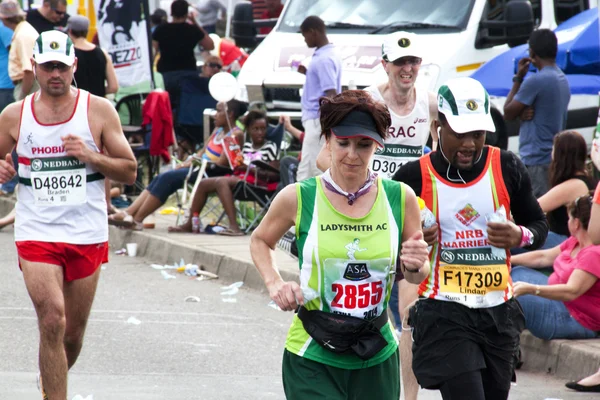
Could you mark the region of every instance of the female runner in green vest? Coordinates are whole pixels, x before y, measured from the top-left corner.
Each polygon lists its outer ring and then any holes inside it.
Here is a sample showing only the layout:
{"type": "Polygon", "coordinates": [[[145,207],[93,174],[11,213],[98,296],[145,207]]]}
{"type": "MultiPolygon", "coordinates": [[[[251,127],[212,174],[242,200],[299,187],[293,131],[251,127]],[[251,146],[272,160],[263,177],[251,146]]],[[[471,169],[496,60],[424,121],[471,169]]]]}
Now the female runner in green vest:
{"type": "Polygon", "coordinates": [[[327,147],[331,154],[331,168],[322,175],[288,186],[276,197],[263,221],[252,235],[251,249],[253,260],[263,279],[271,297],[283,311],[300,311],[294,317],[287,337],[283,360],[283,383],[287,399],[400,399],[397,340],[387,317],[387,305],[393,282],[398,271],[411,283],[420,283],[429,273],[427,245],[422,236],[419,208],[414,191],[402,183],[378,178],[368,168],[375,151],[382,146],[390,123],[390,115],[385,105],[376,102],[364,91],[350,90],[333,97],[321,99],[320,120],[327,147]],[[279,239],[295,224],[299,255],[300,283],[283,281],[275,265],[273,252],[279,239]]]}

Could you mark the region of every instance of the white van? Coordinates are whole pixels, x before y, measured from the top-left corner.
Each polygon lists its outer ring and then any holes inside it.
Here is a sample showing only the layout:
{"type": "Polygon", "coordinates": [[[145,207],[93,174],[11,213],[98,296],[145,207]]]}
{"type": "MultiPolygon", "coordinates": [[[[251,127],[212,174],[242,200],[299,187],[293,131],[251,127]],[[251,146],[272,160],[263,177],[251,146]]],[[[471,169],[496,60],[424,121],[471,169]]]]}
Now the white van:
{"type": "MultiPolygon", "coordinates": [[[[400,30],[411,31],[421,35],[427,50],[416,84],[435,92],[441,84],[451,78],[471,75],[479,66],[512,46],[525,43],[534,28],[553,28],[570,17],[591,7],[597,7],[599,0],[354,0],[287,0],[283,11],[273,30],[254,50],[244,65],[239,75],[240,90],[239,99],[251,102],[264,102],[271,118],[285,113],[299,120],[301,115],[300,96],[305,77],[291,67],[299,62],[308,63],[313,50],[307,48],[298,28],[308,15],[317,15],[325,21],[329,40],[337,46],[342,56],[343,63],[342,84],[344,88],[362,88],[385,81],[387,77],[381,65],[381,47],[383,35],[400,30]]],[[[251,22],[251,2],[242,2],[236,6],[233,18],[233,36],[239,47],[253,47],[257,42],[255,29],[251,22]]],[[[487,135],[489,143],[507,148],[509,134],[519,133],[514,127],[504,125],[501,105],[494,108],[493,113],[497,128],[496,134],[487,135]]]]}

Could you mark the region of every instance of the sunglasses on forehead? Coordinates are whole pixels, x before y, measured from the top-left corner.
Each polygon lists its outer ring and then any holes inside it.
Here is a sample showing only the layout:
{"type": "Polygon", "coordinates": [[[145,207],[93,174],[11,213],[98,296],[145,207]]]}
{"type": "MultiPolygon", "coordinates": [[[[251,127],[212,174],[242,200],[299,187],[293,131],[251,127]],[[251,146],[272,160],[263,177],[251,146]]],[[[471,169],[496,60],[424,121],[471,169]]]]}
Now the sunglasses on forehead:
{"type": "Polygon", "coordinates": [[[56,69],[60,72],[66,72],[70,67],[70,66],[60,62],[45,62],[47,63],[37,64],[40,68],[46,72],[53,72],[54,69],[56,69]]]}

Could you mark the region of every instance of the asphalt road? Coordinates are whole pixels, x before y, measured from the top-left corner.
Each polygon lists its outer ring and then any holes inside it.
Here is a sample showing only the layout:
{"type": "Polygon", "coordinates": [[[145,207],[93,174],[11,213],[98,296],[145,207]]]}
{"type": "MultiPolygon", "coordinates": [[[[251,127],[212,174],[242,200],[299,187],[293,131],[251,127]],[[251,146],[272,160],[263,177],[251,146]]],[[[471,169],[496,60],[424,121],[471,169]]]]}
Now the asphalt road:
{"type": "MultiPolygon", "coordinates": [[[[217,281],[199,281],[171,271],[176,279],[165,279],[161,272],[151,267],[151,260],[111,255],[111,262],[104,267],[81,355],[69,376],[69,400],[79,394],[84,398],[93,394],[93,400],[165,400],[284,399],[279,370],[284,341],[291,315],[269,307],[266,295],[242,288],[235,295],[222,295],[224,283],[217,281]],[[200,302],[185,302],[187,296],[197,296],[200,302]]],[[[39,400],[40,396],[36,388],[38,334],[35,314],[25,289],[21,273],[17,266],[11,228],[0,233],[1,274],[0,293],[0,400],[39,400]]],[[[513,387],[510,398],[514,400],[555,399],[593,399],[598,397],[573,393],[564,388],[564,382],[542,374],[519,373],[519,385],[513,387]]],[[[438,393],[423,391],[419,398],[426,400],[441,398],[438,393]]]]}

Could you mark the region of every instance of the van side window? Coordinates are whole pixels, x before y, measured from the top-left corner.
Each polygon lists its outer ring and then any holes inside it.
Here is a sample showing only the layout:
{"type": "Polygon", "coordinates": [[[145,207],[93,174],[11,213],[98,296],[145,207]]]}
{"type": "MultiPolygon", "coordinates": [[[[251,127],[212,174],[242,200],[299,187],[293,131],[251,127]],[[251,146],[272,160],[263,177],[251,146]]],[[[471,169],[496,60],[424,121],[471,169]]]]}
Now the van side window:
{"type": "Polygon", "coordinates": [[[554,0],[556,23],[560,24],[568,19],[581,12],[589,9],[589,0],[554,0]]]}

